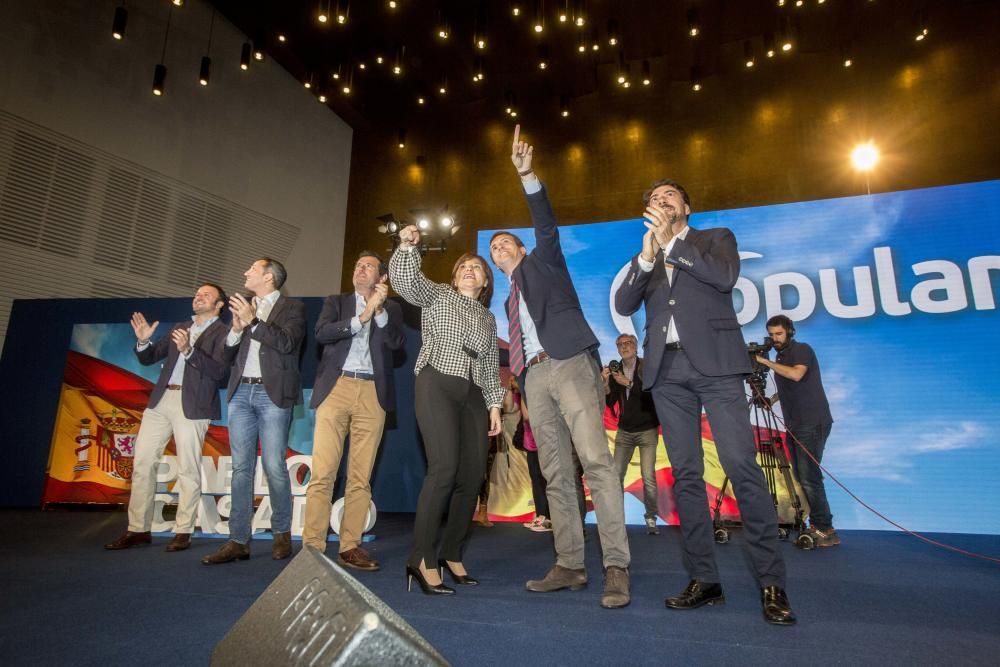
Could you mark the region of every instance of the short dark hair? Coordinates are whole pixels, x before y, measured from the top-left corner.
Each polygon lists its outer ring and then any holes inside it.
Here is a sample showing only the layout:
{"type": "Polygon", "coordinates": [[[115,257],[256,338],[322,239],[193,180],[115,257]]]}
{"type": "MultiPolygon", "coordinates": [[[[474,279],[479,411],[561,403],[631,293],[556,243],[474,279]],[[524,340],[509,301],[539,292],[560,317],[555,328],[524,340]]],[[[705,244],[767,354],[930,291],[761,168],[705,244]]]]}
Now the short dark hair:
{"type": "Polygon", "coordinates": [[[670,186],[676,189],[681,194],[685,204],[689,207],[691,206],[689,195],[683,186],[676,181],[669,179],[659,179],[652,184],[643,194],[643,205],[648,207],[651,196],[656,189],[663,186],[670,186]]]}
{"type": "Polygon", "coordinates": [[[264,262],[263,269],[265,273],[270,273],[273,278],[273,285],[276,290],[280,290],[287,278],[287,272],[282,263],[277,260],[267,257],[262,257],[259,261],[264,262]]]}
{"type": "Polygon", "coordinates": [[[489,242],[488,247],[491,247],[494,240],[500,236],[504,236],[504,235],[512,237],[518,247],[524,247],[524,243],[517,235],[507,231],[498,231],[491,237],[489,242]]]}
{"type": "Polygon", "coordinates": [[[216,290],[219,296],[218,300],[223,303],[223,308],[224,310],[226,305],[228,301],[228,298],[224,290],[218,285],[214,283],[210,282],[204,282],[199,286],[208,286],[216,290]]]}
{"type": "Polygon", "coordinates": [[[363,250],[357,255],[356,262],[365,257],[371,257],[377,260],[378,264],[379,277],[387,275],[388,271],[388,266],[382,257],[378,254],[372,251],[367,250],[363,250]]]}
{"type": "Polygon", "coordinates": [[[794,333],[794,325],[790,318],[783,314],[779,314],[773,316],[767,320],[766,327],[782,327],[788,333],[794,333]]]}
{"type": "Polygon", "coordinates": [[[478,254],[472,253],[464,253],[454,264],[451,274],[451,284],[452,288],[457,290],[455,283],[455,277],[461,265],[467,261],[473,259],[478,260],[483,266],[486,279],[486,284],[479,293],[477,299],[485,308],[489,308],[494,290],[494,278],[492,270],[486,260],[478,254]]]}

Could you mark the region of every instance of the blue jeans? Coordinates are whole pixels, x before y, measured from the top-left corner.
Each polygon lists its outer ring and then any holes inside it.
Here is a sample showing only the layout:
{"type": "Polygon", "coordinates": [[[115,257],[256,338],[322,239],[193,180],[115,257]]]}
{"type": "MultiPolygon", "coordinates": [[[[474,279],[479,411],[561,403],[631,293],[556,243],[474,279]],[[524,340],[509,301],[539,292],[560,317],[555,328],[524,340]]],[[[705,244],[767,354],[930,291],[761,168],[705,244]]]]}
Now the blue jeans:
{"type": "Polygon", "coordinates": [[[292,408],[279,408],[270,400],[263,385],[240,384],[228,405],[230,445],[232,460],[231,510],[229,520],[230,540],[245,545],[252,537],[254,486],[258,436],[260,443],[261,458],[268,485],[272,513],[271,520],[272,533],[291,532],[291,495],[290,480],[286,465],[286,452],[292,408]]]}
{"type": "MultiPolygon", "coordinates": [[[[832,528],[832,516],[825,490],[824,479],[821,468],[789,438],[788,447],[796,475],[809,504],[811,525],[821,530],[832,528]]],[[[799,441],[812,455],[817,461],[821,462],[826,442],[833,424],[796,425],[791,431],[799,441]]]]}

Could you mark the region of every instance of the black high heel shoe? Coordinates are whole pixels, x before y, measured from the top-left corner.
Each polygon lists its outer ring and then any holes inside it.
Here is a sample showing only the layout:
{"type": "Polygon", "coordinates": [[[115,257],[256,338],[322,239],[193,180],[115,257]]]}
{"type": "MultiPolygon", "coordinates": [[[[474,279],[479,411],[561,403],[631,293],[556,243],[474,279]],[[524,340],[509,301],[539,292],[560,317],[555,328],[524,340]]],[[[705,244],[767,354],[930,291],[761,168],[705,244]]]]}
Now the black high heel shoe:
{"type": "Polygon", "coordinates": [[[452,571],[446,559],[439,559],[438,564],[440,569],[448,571],[454,583],[458,585],[478,585],[480,581],[468,575],[459,575],[452,571]]]}
{"type": "Polygon", "coordinates": [[[412,581],[416,579],[422,592],[426,595],[450,595],[455,593],[454,589],[444,585],[445,584],[430,585],[426,580],[418,568],[406,565],[407,587],[407,592],[411,590],[412,581]]]}

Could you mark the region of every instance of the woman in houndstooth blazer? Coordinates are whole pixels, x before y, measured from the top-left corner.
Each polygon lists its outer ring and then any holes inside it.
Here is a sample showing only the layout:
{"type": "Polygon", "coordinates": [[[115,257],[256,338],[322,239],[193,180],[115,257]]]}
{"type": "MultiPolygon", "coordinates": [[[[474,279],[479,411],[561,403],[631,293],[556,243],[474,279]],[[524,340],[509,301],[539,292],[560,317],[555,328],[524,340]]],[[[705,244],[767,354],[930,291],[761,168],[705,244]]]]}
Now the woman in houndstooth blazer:
{"type": "Polygon", "coordinates": [[[428,461],[427,473],[417,504],[414,532],[414,547],[407,564],[408,589],[415,578],[425,594],[452,594],[455,590],[442,583],[443,568],[447,568],[455,584],[472,585],[479,583],[467,574],[462,562],[472,526],[472,519],[487,460],[489,437],[498,434],[501,428],[500,408],[504,393],[499,376],[496,320],[488,308],[493,291],[493,272],[484,258],[466,253],[454,265],[450,286],[429,281],[420,271],[419,232],[412,224],[401,231],[399,247],[390,260],[389,273],[392,287],[411,304],[422,307],[422,346],[416,362],[415,410],[428,461]],[[439,543],[438,537],[446,511],[448,517],[439,543]]]}

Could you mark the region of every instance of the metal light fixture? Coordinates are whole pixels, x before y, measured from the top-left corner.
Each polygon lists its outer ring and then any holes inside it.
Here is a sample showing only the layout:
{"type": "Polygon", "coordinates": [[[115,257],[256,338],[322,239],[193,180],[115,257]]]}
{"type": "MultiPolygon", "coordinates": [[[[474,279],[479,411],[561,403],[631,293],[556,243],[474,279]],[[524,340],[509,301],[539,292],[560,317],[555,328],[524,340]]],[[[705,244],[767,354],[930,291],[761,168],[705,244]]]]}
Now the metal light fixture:
{"type": "Polygon", "coordinates": [[[210,23],[210,27],[207,46],[205,54],[201,59],[199,74],[199,84],[207,87],[210,81],[211,69],[211,59],[210,55],[213,35],[214,31],[214,22],[216,11],[213,7],[210,23]]]}
{"type": "Polygon", "coordinates": [[[115,40],[121,40],[124,38],[128,17],[128,12],[123,3],[123,4],[115,9],[113,18],[112,35],[115,40]]]}
{"type": "Polygon", "coordinates": [[[155,96],[162,96],[165,91],[165,81],[167,73],[167,69],[164,63],[172,17],[173,5],[171,5],[168,11],[168,16],[161,55],[160,63],[155,66],[152,91],[155,96]]]}
{"type": "Polygon", "coordinates": [[[248,70],[250,65],[252,46],[250,42],[246,42],[241,46],[240,69],[244,71],[248,70]]]}

